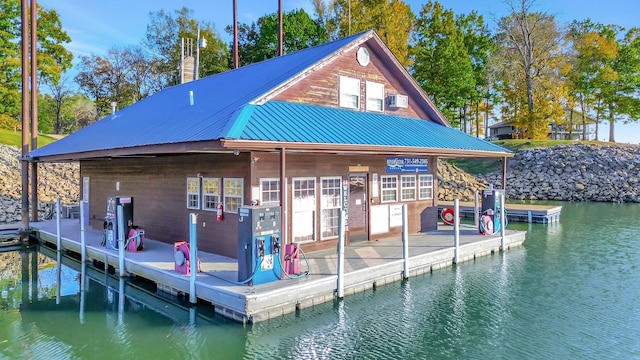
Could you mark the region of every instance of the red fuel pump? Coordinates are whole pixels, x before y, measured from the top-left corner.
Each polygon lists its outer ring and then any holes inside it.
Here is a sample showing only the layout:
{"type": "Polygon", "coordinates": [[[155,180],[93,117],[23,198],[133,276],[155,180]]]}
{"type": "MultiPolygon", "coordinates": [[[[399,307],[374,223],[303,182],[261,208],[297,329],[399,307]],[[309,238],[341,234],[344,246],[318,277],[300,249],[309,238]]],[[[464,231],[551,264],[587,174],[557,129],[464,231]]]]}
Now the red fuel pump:
{"type": "Polygon", "coordinates": [[[292,275],[297,275],[300,273],[299,268],[299,252],[300,250],[297,243],[291,243],[285,245],[285,252],[284,256],[285,262],[285,273],[292,275]]]}

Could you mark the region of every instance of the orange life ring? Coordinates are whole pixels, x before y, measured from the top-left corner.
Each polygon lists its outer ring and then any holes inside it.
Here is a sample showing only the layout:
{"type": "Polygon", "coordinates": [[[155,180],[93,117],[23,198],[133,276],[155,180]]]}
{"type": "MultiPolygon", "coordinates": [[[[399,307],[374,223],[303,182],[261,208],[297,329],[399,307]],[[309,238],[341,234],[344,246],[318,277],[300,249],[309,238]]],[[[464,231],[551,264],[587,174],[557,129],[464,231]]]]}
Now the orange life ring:
{"type": "Polygon", "coordinates": [[[451,208],[444,208],[441,213],[441,217],[444,224],[449,225],[454,225],[454,221],[455,219],[454,214],[454,210],[451,208]]]}

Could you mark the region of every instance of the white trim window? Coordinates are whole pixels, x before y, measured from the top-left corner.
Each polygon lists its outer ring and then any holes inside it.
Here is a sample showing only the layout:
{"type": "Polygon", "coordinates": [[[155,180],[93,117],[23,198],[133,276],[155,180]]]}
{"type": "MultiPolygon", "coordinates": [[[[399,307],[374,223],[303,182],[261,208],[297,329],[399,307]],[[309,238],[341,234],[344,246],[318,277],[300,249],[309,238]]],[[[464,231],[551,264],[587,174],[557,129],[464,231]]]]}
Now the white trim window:
{"type": "Polygon", "coordinates": [[[202,210],[212,211],[216,210],[220,204],[220,178],[202,178],[202,210]]]}
{"type": "Polygon", "coordinates": [[[276,178],[260,178],[260,205],[280,205],[280,180],[276,178]]]}
{"type": "Polygon", "coordinates": [[[416,179],[415,175],[401,175],[401,200],[404,201],[416,200],[416,179]]]}
{"type": "Polygon", "coordinates": [[[187,184],[186,188],[187,192],[186,199],[187,209],[200,209],[200,177],[187,177],[187,184]]]}
{"type": "Polygon", "coordinates": [[[244,202],[244,179],[240,178],[224,178],[224,211],[230,213],[237,213],[239,208],[244,202]]]}
{"type": "Polygon", "coordinates": [[[340,85],[339,83],[340,91],[339,97],[340,95],[339,103],[340,107],[355,109],[360,109],[360,80],[343,76],[340,76],[340,85]]]}
{"type": "Polygon", "coordinates": [[[366,81],[366,111],[380,112],[384,112],[384,84],[366,81]]]}
{"type": "Polygon", "coordinates": [[[422,200],[433,199],[433,174],[424,174],[419,176],[419,199],[422,200]]]}
{"type": "Polygon", "coordinates": [[[342,181],[341,177],[321,177],[321,230],[321,240],[337,238],[339,229],[339,220],[341,205],[341,188],[342,181]]]}
{"type": "Polygon", "coordinates": [[[381,202],[385,203],[386,202],[397,202],[398,196],[398,192],[397,175],[382,175],[381,178],[381,202]]]}

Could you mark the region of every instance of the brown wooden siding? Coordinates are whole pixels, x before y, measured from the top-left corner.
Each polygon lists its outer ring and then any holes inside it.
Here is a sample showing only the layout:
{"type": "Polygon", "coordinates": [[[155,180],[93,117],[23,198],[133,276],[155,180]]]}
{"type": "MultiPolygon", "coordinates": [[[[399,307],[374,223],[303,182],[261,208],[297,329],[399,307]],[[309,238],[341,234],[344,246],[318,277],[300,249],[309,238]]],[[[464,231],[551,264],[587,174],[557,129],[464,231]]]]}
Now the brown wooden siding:
{"type": "MultiPolygon", "coordinates": [[[[253,152],[238,155],[222,154],[188,155],[130,159],[115,159],[108,161],[81,161],[81,175],[90,177],[90,222],[92,227],[102,229],[106,208],[106,197],[117,195],[134,197],[134,224],[143,228],[147,237],[169,243],[189,239],[189,213],[198,213],[198,243],[201,250],[237,258],[237,214],[224,213],[224,221],[216,221],[216,211],[192,210],[186,208],[186,177],[195,177],[199,172],[203,177],[226,178],[245,178],[244,204],[249,205],[252,201],[253,189],[260,189],[260,178],[280,178],[280,157],[279,153],[253,152]],[[120,190],[116,192],[116,182],[120,183],[120,190]]],[[[360,165],[369,167],[369,206],[380,204],[380,190],[377,197],[371,197],[371,174],[376,173],[379,177],[386,174],[386,156],[356,155],[288,154],[286,156],[286,167],[288,203],[288,233],[291,234],[292,194],[293,177],[312,177],[316,179],[316,214],[315,227],[316,241],[302,245],[305,251],[336,247],[337,238],[320,242],[320,200],[321,188],[320,177],[338,176],[345,180],[349,173],[349,166],[360,165]]],[[[410,233],[435,229],[437,222],[437,205],[434,199],[408,201],[410,233]]],[[[401,227],[391,227],[389,233],[370,236],[372,240],[401,234],[401,227]]],[[[434,196],[437,196],[435,161],[433,156],[429,159],[430,171],[434,176],[434,196]]]]}
{"type": "MultiPolygon", "coordinates": [[[[134,224],[143,228],[147,237],[170,243],[189,239],[189,213],[198,213],[198,241],[200,249],[225,255],[235,257],[237,252],[236,244],[237,214],[225,213],[223,221],[216,221],[216,211],[193,210],[186,207],[186,185],[187,177],[194,177],[199,173],[205,177],[233,177],[244,178],[246,184],[249,173],[248,154],[237,156],[224,154],[220,155],[205,155],[166,156],[151,158],[123,159],[115,159],[108,161],[81,161],[81,176],[90,176],[90,225],[101,230],[106,212],[106,197],[111,196],[132,196],[134,200],[134,224]],[[116,182],[119,182],[119,191],[116,190],[116,182]]],[[[250,196],[250,193],[245,193],[245,203],[250,196]]]]}
{"type": "Polygon", "coordinates": [[[356,59],[356,49],[351,50],[317,70],[310,73],[303,79],[277,95],[274,99],[283,101],[303,103],[334,107],[339,107],[339,76],[345,76],[360,79],[360,111],[365,111],[366,93],[366,81],[370,81],[385,84],[385,114],[421,118],[427,118],[426,114],[414,105],[414,101],[409,99],[409,108],[389,108],[387,99],[389,94],[399,94],[406,95],[410,93],[402,86],[400,81],[387,68],[392,64],[385,64],[370,47],[369,48],[371,62],[366,67],[360,66],[356,59]]]}

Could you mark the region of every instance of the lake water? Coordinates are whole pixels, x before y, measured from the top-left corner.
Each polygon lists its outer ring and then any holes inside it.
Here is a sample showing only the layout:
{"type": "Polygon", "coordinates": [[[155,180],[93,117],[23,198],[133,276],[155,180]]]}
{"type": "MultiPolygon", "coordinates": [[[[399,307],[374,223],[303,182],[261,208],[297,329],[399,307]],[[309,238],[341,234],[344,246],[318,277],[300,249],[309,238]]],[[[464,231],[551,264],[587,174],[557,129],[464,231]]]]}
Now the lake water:
{"type": "Polygon", "coordinates": [[[529,231],[524,246],[469,262],[347,297],[341,302],[328,303],[271,321],[244,326],[210,315],[207,307],[190,311],[165,300],[126,287],[124,302],[118,295],[118,283],[105,287],[98,281],[89,281],[89,291],[80,297],[78,272],[62,266],[60,296],[57,302],[56,266],[39,266],[37,283],[30,280],[20,281],[24,269],[20,264],[21,254],[12,254],[18,263],[1,273],[0,359],[391,359],[639,359],[640,353],[640,204],[562,203],[563,210],[559,224],[512,224],[508,227],[529,231]]]}

